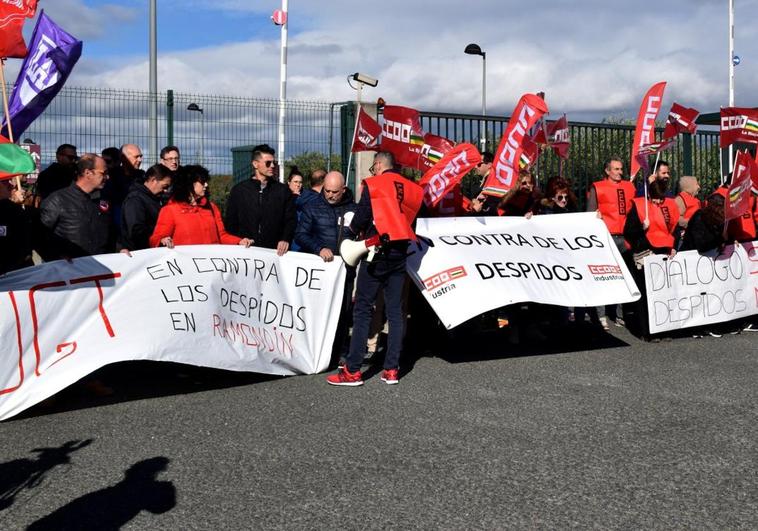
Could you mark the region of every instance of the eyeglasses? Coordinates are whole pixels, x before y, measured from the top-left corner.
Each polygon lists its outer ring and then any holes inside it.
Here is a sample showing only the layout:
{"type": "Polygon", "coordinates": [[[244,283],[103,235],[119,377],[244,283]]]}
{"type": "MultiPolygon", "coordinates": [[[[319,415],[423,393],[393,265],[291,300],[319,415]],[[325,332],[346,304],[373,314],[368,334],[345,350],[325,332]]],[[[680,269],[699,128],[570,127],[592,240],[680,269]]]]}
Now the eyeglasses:
{"type": "Polygon", "coordinates": [[[566,194],[559,194],[555,196],[556,200],[561,201],[567,200],[568,199],[568,195],[566,194]]]}
{"type": "Polygon", "coordinates": [[[266,167],[277,166],[278,164],[276,161],[272,160],[266,160],[268,161],[264,161],[264,163],[266,167]]]}

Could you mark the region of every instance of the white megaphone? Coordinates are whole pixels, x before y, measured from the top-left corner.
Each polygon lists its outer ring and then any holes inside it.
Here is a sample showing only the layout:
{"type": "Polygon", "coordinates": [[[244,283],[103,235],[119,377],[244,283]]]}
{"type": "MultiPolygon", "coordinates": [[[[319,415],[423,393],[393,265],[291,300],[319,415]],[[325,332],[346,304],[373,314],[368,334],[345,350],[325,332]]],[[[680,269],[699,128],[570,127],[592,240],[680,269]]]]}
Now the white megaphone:
{"type": "Polygon", "coordinates": [[[368,255],[367,261],[372,261],[377,250],[388,239],[386,235],[376,235],[368,239],[356,241],[350,240],[343,240],[340,246],[340,254],[345,263],[350,266],[355,267],[364,256],[368,255]]]}

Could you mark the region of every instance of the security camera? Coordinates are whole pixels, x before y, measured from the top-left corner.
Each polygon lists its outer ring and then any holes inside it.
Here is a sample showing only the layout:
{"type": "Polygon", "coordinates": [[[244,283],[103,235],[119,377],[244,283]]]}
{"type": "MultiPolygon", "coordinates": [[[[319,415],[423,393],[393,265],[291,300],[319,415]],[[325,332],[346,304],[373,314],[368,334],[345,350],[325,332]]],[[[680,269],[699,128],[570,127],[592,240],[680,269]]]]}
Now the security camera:
{"type": "Polygon", "coordinates": [[[351,77],[355,81],[359,82],[372,87],[376,87],[378,84],[378,80],[367,75],[355,72],[351,77]]]}

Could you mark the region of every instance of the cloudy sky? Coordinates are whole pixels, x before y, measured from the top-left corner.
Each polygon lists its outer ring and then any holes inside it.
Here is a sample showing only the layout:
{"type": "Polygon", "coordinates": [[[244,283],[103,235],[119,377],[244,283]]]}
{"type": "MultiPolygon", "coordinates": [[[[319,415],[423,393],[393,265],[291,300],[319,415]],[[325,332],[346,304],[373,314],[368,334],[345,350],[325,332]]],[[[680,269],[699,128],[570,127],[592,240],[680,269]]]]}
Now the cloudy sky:
{"type": "MultiPolygon", "coordinates": [[[[346,84],[346,75],[359,70],[381,80],[377,88],[364,91],[364,99],[383,97],[386,101],[428,111],[481,112],[481,58],[463,54],[466,43],[477,42],[487,53],[487,114],[509,114],[520,94],[545,90],[552,115],[568,112],[570,118],[634,117],[645,89],[657,81],[668,80],[665,105],[674,100],[708,113],[728,103],[727,56],[728,0],[536,0],[530,3],[508,0],[382,0],[290,0],[288,99],[335,101],[354,99],[356,93],[346,84]]],[[[159,90],[278,98],[280,32],[268,18],[280,4],[275,0],[158,0],[159,90]]],[[[85,41],[83,56],[68,85],[147,90],[147,0],[40,0],[40,6],[64,28],[85,41]]],[[[743,63],[737,67],[736,104],[757,107],[758,61],[758,0],[736,0],[736,51],[743,63]]]]}

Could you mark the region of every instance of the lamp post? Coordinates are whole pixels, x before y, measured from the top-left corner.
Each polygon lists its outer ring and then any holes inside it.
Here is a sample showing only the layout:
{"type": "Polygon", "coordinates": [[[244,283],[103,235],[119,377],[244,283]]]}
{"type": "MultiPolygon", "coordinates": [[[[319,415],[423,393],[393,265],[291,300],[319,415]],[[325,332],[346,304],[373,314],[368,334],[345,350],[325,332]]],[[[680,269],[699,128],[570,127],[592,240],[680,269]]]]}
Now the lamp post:
{"type": "MultiPolygon", "coordinates": [[[[478,44],[472,43],[466,46],[463,53],[470,55],[480,55],[483,61],[482,65],[482,117],[486,116],[486,54],[478,44]]],[[[483,118],[480,128],[480,134],[481,150],[486,151],[486,126],[483,118]]]]}
{"type": "Polygon", "coordinates": [[[157,160],[158,154],[157,109],[158,105],[157,100],[157,0],[150,0],[149,5],[149,125],[149,146],[150,160],[157,160]]]}
{"type": "Polygon", "coordinates": [[[187,110],[199,112],[201,116],[201,130],[200,149],[199,164],[203,166],[204,160],[204,112],[202,108],[197,104],[193,102],[188,105],[187,110]]]}

